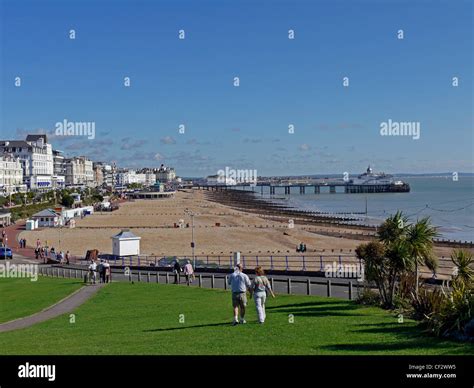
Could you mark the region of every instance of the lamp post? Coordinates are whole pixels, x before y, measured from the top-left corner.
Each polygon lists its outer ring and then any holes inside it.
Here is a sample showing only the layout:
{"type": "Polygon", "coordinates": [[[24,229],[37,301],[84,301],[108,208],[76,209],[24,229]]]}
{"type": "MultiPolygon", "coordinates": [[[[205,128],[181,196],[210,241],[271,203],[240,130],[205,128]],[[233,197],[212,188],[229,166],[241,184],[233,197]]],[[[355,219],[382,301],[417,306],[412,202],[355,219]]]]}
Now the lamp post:
{"type": "Polygon", "coordinates": [[[187,208],[186,208],[184,212],[191,217],[192,238],[191,244],[193,261],[193,266],[194,270],[196,268],[195,251],[194,232],[194,216],[198,215],[200,214],[195,213],[187,208]]]}

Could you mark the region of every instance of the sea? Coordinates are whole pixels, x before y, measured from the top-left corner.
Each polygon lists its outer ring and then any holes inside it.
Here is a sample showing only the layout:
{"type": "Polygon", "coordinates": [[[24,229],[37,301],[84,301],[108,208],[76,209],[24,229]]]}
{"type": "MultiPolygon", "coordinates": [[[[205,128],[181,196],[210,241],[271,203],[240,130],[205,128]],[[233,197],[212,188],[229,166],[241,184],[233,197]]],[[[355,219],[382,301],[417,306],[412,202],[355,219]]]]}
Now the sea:
{"type": "Polygon", "coordinates": [[[409,193],[346,194],[342,192],[332,194],[323,191],[319,194],[314,194],[314,190],[308,187],[305,194],[301,195],[298,188],[294,187],[290,195],[284,195],[277,190],[272,199],[269,195],[268,189],[262,194],[256,190],[256,194],[277,203],[283,204],[301,210],[313,211],[334,214],[344,214],[361,219],[363,223],[370,225],[377,225],[390,215],[401,209],[412,221],[429,216],[433,225],[437,226],[441,238],[452,240],[474,241],[474,177],[468,177],[460,176],[457,181],[450,177],[415,177],[399,178],[410,184],[411,189],[409,193]]]}

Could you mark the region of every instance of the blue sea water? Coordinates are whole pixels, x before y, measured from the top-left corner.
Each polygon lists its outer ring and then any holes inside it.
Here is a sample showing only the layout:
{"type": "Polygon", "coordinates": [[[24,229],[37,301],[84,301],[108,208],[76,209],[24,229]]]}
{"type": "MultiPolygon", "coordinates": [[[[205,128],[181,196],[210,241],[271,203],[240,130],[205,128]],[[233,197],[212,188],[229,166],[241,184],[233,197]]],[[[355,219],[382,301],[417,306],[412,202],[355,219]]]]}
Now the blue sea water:
{"type": "MultiPolygon", "coordinates": [[[[356,215],[363,218],[367,224],[378,224],[391,214],[400,209],[414,221],[418,218],[429,216],[433,224],[439,227],[441,238],[460,240],[474,241],[474,177],[460,177],[456,182],[452,178],[438,177],[413,177],[402,179],[409,184],[412,190],[408,193],[347,194],[340,193],[332,194],[327,193],[315,194],[308,188],[305,195],[300,195],[297,186],[293,189],[291,195],[286,196],[276,192],[277,201],[298,209],[334,213],[365,213],[367,200],[367,215],[356,215]]],[[[264,193],[264,197],[268,197],[268,193],[264,193]]]]}

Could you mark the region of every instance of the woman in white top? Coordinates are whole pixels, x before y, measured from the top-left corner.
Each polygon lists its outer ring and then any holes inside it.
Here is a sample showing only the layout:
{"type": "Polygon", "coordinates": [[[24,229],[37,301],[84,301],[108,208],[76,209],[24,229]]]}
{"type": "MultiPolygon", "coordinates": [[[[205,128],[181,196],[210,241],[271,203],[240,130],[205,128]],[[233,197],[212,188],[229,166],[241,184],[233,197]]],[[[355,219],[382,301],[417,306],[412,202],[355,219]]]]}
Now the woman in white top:
{"type": "Polygon", "coordinates": [[[250,290],[253,295],[255,302],[259,323],[262,324],[265,322],[266,315],[265,308],[266,297],[268,292],[272,295],[273,299],[275,297],[269,281],[265,275],[263,268],[259,266],[255,268],[256,276],[252,282],[250,290]]]}
{"type": "Polygon", "coordinates": [[[188,259],[184,268],[184,273],[186,278],[186,282],[188,286],[192,283],[194,275],[194,270],[192,265],[190,261],[188,259]]]}

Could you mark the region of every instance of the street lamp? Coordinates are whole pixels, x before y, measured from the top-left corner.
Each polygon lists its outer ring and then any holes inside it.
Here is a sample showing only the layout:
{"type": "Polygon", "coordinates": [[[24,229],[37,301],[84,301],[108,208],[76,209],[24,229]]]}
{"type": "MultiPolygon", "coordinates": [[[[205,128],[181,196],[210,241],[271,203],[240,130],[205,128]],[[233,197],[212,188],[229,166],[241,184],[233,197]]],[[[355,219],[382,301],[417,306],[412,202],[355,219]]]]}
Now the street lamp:
{"type": "Polygon", "coordinates": [[[196,213],[195,213],[187,208],[183,212],[191,217],[192,238],[191,246],[192,250],[193,263],[193,267],[194,269],[196,268],[195,253],[194,231],[194,216],[200,215],[196,213]]]}

